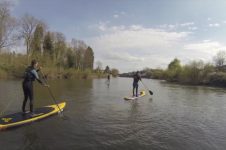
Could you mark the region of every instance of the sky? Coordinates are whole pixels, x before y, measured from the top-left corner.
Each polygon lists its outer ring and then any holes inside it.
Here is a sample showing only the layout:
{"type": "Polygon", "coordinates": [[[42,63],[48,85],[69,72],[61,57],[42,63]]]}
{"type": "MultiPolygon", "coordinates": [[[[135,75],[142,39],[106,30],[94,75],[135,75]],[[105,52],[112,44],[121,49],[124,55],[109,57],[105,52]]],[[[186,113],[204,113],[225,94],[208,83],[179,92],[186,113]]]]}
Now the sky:
{"type": "Polygon", "coordinates": [[[84,41],[93,48],[95,55],[95,61],[101,61],[104,67],[108,65],[112,68],[118,68],[120,72],[124,72],[140,70],[146,67],[153,68],[166,68],[169,63],[175,58],[180,59],[182,64],[188,63],[194,60],[208,62],[212,62],[215,54],[221,50],[226,50],[226,0],[8,0],[15,4],[12,9],[12,15],[19,18],[27,13],[46,22],[51,31],[55,31],[62,32],[69,43],[73,37],[84,41]]]}

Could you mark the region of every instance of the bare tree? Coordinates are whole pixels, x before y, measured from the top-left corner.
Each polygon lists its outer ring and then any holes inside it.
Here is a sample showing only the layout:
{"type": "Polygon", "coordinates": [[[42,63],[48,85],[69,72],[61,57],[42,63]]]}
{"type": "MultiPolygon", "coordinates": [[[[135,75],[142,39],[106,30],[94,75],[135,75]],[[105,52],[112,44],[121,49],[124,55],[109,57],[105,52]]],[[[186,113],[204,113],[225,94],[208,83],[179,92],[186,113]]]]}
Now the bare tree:
{"type": "Polygon", "coordinates": [[[73,38],[71,42],[71,44],[72,48],[75,53],[76,59],[75,57],[76,61],[75,59],[75,65],[76,69],[81,70],[79,69],[84,69],[83,63],[84,55],[86,51],[86,50],[88,47],[85,43],[84,41],[78,40],[73,38]]]}
{"type": "Polygon", "coordinates": [[[54,54],[55,60],[59,63],[64,58],[66,49],[66,39],[63,33],[59,32],[53,32],[53,36],[54,50],[54,54]]]}
{"type": "Polygon", "coordinates": [[[113,77],[117,77],[119,73],[119,70],[114,68],[111,70],[111,72],[113,77]]]}
{"type": "Polygon", "coordinates": [[[226,52],[224,51],[220,51],[216,54],[217,55],[213,57],[214,62],[217,67],[221,67],[225,64],[226,60],[226,52]]]}
{"type": "Polygon", "coordinates": [[[34,53],[35,51],[37,55],[37,53],[43,55],[43,48],[44,36],[47,30],[47,26],[43,21],[39,21],[39,22],[36,26],[36,27],[32,36],[30,48],[30,52],[31,50],[33,55],[34,53]]]}
{"type": "Polygon", "coordinates": [[[27,53],[28,59],[31,54],[31,44],[33,33],[35,29],[38,24],[41,24],[39,20],[30,15],[26,14],[21,18],[21,37],[24,38],[26,46],[27,53]]]}
{"type": "Polygon", "coordinates": [[[75,39],[74,38],[71,40],[71,44],[73,48],[74,49],[78,50],[79,49],[84,50],[88,48],[88,47],[85,43],[84,41],[75,39]]]}
{"type": "Polygon", "coordinates": [[[0,3],[0,51],[3,48],[8,47],[12,45],[17,41],[18,37],[17,31],[18,27],[18,25],[17,20],[13,17],[11,16],[10,11],[10,4],[5,2],[4,3],[0,3]]]}

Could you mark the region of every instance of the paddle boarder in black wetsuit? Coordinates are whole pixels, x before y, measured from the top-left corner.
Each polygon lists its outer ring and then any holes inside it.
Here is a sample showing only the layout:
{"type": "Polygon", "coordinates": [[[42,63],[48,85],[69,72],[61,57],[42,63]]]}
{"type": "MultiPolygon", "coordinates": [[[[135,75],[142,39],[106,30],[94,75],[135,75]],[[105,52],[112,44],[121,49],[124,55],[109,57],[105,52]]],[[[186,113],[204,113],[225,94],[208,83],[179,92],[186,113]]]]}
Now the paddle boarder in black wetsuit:
{"type": "Polygon", "coordinates": [[[33,82],[36,80],[41,84],[45,86],[49,86],[45,84],[40,80],[37,72],[38,72],[40,68],[38,69],[37,70],[38,66],[38,62],[36,60],[32,60],[31,65],[32,66],[28,66],[25,71],[24,75],[24,79],[22,84],[24,95],[24,99],[22,107],[22,111],[24,115],[26,112],[26,110],[25,109],[28,98],[29,98],[30,102],[30,112],[33,116],[33,82]]]}
{"type": "Polygon", "coordinates": [[[133,79],[133,96],[139,97],[138,96],[138,82],[141,81],[141,77],[139,73],[139,71],[138,71],[134,74],[133,79]],[[136,89],[136,94],[134,94],[134,93],[136,89]]]}

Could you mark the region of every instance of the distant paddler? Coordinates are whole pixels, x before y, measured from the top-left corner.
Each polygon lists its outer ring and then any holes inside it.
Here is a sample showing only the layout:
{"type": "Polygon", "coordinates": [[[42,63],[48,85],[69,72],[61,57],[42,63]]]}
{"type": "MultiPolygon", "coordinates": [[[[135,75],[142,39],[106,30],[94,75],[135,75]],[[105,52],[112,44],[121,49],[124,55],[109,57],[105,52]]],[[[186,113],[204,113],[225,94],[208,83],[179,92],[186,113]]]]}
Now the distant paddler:
{"type": "Polygon", "coordinates": [[[141,81],[141,77],[139,71],[138,71],[134,74],[133,79],[133,96],[139,97],[138,96],[138,85],[139,87],[138,82],[141,81]],[[136,89],[136,93],[135,91],[136,89]]]}

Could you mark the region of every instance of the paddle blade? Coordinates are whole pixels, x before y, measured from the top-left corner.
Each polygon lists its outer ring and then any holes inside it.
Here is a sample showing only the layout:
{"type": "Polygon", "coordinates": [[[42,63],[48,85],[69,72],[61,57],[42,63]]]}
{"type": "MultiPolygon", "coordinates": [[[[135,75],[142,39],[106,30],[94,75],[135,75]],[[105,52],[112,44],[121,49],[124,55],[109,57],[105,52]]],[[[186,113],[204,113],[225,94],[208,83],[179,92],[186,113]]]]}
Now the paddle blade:
{"type": "Polygon", "coordinates": [[[150,95],[153,95],[153,93],[150,89],[149,91],[150,95]]]}

